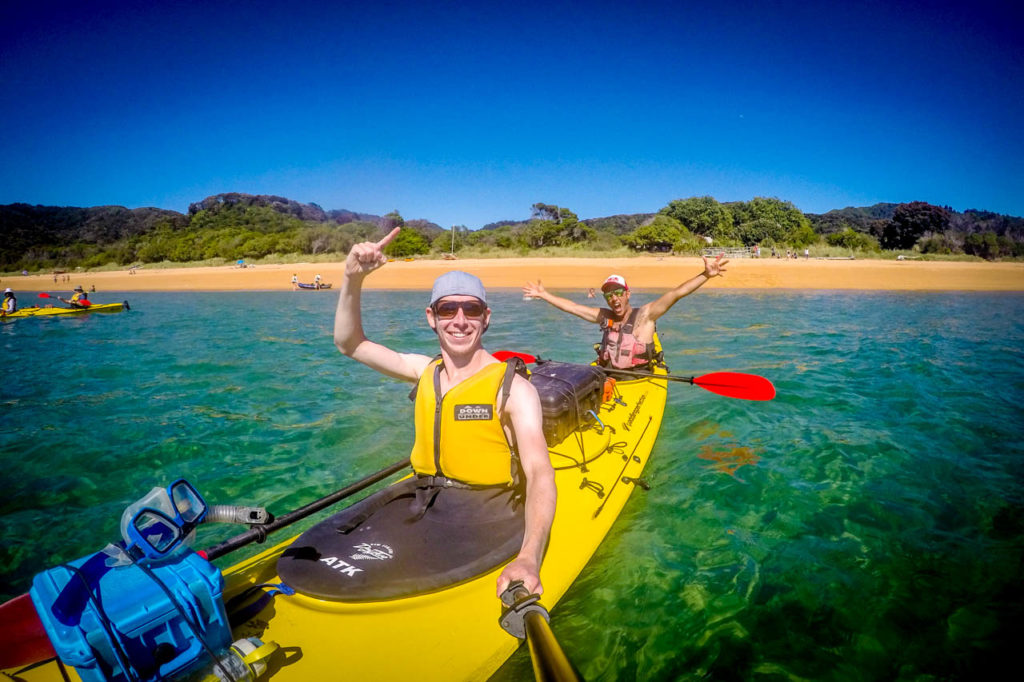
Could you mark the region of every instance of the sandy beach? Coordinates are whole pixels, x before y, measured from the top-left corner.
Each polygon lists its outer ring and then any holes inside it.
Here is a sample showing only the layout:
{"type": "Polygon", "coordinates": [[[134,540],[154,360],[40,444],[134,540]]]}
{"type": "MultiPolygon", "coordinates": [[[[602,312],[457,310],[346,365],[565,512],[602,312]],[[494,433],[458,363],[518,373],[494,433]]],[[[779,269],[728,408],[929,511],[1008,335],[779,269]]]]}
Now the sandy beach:
{"type": "MultiPolygon", "coordinates": [[[[706,286],[727,289],[869,290],[917,291],[1024,291],[1024,263],[947,262],[862,260],[828,260],[736,259],[728,265],[726,274],[706,286]]],[[[393,261],[368,277],[366,288],[428,290],[438,274],[455,268],[478,274],[489,289],[519,288],[526,281],[539,279],[552,290],[597,288],[609,273],[623,274],[634,290],[667,290],[703,270],[700,258],[650,257],[609,259],[533,258],[393,261]]],[[[17,292],[68,292],[77,285],[99,292],[168,291],[290,290],[292,275],[297,274],[300,282],[312,282],[316,273],[322,275],[323,281],[340,287],[343,262],[332,263],[209,267],[196,268],[138,269],[134,274],[124,271],[70,273],[70,282],[60,274],[55,284],[53,275],[7,276],[0,280],[0,286],[13,288],[17,292]]]]}

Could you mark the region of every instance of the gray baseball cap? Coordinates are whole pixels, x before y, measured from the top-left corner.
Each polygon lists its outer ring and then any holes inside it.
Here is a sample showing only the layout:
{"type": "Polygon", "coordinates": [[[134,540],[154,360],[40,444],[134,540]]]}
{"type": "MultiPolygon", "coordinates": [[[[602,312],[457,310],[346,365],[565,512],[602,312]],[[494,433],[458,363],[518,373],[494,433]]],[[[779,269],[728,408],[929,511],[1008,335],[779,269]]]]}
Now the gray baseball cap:
{"type": "Polygon", "coordinates": [[[440,299],[447,296],[459,295],[474,296],[486,304],[486,292],[480,279],[474,275],[461,271],[451,271],[442,275],[435,280],[432,291],[430,302],[431,307],[440,299]]]}

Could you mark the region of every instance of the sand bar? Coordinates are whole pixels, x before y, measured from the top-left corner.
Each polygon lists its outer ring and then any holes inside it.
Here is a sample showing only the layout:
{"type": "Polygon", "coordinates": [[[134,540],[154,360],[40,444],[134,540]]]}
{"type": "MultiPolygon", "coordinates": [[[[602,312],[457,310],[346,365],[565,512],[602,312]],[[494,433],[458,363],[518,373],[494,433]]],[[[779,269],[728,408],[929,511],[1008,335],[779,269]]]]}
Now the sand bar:
{"type": "MultiPolygon", "coordinates": [[[[953,262],[866,260],[827,260],[813,259],[737,259],[728,264],[726,275],[711,282],[708,287],[728,289],[867,290],[917,291],[1024,291],[1024,263],[953,262]]],[[[450,269],[461,269],[479,275],[489,289],[517,288],[527,281],[540,279],[551,290],[567,290],[597,287],[609,273],[623,274],[634,290],[667,290],[703,270],[700,258],[648,257],[611,259],[531,258],[393,261],[367,278],[366,288],[428,290],[436,276],[450,269]]],[[[308,264],[263,264],[245,268],[235,266],[156,269],[139,268],[134,274],[124,271],[70,273],[70,281],[53,282],[53,275],[4,276],[0,286],[13,288],[17,292],[67,292],[77,285],[98,291],[171,291],[290,290],[292,274],[297,274],[300,282],[311,282],[317,272],[336,288],[340,286],[343,262],[308,264]]]]}

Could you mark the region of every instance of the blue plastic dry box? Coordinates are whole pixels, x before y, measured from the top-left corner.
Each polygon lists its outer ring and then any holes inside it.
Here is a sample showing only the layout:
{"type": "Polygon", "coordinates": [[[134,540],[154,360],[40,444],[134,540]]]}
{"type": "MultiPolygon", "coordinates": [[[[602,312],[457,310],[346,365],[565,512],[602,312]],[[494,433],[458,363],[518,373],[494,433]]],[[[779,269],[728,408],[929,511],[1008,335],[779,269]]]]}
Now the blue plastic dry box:
{"type": "Polygon", "coordinates": [[[219,570],[190,549],[183,547],[170,560],[150,567],[152,576],[135,564],[118,567],[107,566],[107,555],[98,553],[69,563],[78,571],[61,565],[36,575],[29,593],[59,657],[65,664],[75,667],[84,682],[127,679],[156,680],[179,674],[196,664],[207,660],[208,654],[185,619],[186,615],[209,648],[215,651],[231,643],[230,629],[222,600],[223,579],[219,570]],[[132,670],[131,677],[125,673],[126,666],[132,670]]]}

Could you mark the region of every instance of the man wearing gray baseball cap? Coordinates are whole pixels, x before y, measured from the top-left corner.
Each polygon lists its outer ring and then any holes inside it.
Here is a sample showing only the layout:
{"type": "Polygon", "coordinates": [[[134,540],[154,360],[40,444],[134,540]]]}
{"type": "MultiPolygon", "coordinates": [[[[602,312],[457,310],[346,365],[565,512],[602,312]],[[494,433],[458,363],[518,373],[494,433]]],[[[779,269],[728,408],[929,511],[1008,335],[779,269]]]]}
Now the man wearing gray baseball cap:
{"type": "MultiPolygon", "coordinates": [[[[365,277],[388,262],[382,250],[400,233],[398,227],[378,242],[357,243],[348,254],[335,318],[334,343],[342,353],[390,377],[415,383],[415,441],[410,459],[416,474],[416,500],[431,500],[419,508],[417,519],[429,516],[431,508],[443,507],[444,495],[459,499],[468,514],[477,514],[474,499],[480,499],[480,515],[492,514],[494,498],[505,500],[501,514],[521,514],[522,541],[514,560],[507,564],[497,579],[497,594],[501,594],[511,581],[522,580],[530,593],[542,593],[539,572],[555,510],[556,487],[542,427],[542,411],[535,387],[517,370],[517,362],[502,363],[483,348],[482,338],[491,320],[484,286],[478,277],[462,271],[450,271],[435,279],[425,319],[438,338],[441,355],[436,359],[423,355],[398,352],[366,338],[361,321],[361,289],[365,277]]],[[[490,548],[480,547],[481,555],[490,548]]]]}
{"type": "Polygon", "coordinates": [[[471,274],[461,271],[451,271],[438,277],[433,284],[430,302],[431,307],[439,300],[447,296],[456,296],[465,295],[474,297],[486,304],[486,292],[479,278],[471,274]]]}

